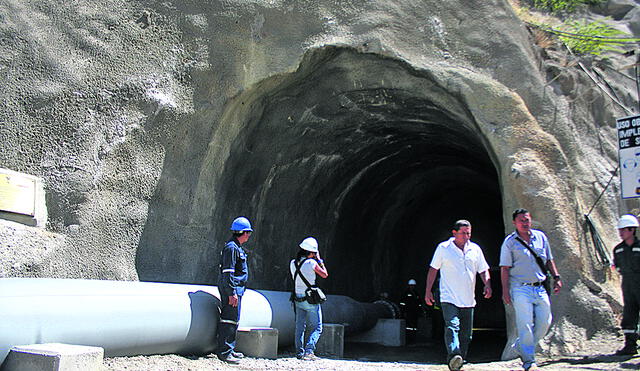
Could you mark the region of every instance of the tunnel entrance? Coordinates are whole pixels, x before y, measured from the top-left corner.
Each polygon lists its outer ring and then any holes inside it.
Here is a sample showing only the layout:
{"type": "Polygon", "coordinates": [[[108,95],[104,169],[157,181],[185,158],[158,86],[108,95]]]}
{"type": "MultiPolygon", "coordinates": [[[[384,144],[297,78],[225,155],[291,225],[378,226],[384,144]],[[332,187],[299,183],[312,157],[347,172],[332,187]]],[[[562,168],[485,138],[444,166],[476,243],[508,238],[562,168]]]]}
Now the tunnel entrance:
{"type": "Polygon", "coordinates": [[[223,225],[234,215],[246,215],[254,220],[256,232],[248,246],[252,274],[251,287],[283,291],[290,288],[288,262],[297,251],[297,244],[307,236],[316,236],[331,276],[321,284],[329,293],[349,296],[361,301],[373,301],[386,292],[392,300],[398,300],[410,278],[417,280],[419,293],[423,293],[428,266],[437,244],[450,237],[453,223],[459,219],[469,219],[473,226],[472,240],[481,246],[493,271],[494,300],[477,299],[476,326],[504,328],[503,308],[500,297],[498,264],[500,244],[504,236],[501,189],[495,156],[467,109],[458,96],[439,84],[425,71],[420,72],[399,61],[343,48],[324,48],[308,55],[295,73],[263,82],[251,92],[236,98],[227,120],[244,121],[235,140],[231,143],[229,156],[217,190],[218,202],[226,207],[217,209],[215,217],[223,225]]]}

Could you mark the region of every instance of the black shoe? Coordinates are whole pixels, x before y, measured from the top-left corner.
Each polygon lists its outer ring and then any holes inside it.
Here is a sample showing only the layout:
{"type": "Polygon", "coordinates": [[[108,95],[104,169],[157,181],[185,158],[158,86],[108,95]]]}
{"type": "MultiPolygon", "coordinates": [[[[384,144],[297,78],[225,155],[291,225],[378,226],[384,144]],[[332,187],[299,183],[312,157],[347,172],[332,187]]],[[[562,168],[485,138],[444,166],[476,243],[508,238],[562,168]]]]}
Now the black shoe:
{"type": "Polygon", "coordinates": [[[635,355],[637,354],[637,350],[636,346],[627,346],[626,344],[623,348],[617,351],[616,351],[615,355],[621,356],[626,355],[635,355]]]}
{"type": "Polygon", "coordinates": [[[224,362],[230,364],[238,364],[240,363],[240,359],[236,358],[231,354],[225,357],[223,356],[219,356],[219,359],[224,362]]]}
{"type": "Polygon", "coordinates": [[[232,356],[238,359],[242,359],[246,357],[245,356],[244,354],[240,352],[232,351],[232,353],[230,354],[234,355],[232,356]]]}

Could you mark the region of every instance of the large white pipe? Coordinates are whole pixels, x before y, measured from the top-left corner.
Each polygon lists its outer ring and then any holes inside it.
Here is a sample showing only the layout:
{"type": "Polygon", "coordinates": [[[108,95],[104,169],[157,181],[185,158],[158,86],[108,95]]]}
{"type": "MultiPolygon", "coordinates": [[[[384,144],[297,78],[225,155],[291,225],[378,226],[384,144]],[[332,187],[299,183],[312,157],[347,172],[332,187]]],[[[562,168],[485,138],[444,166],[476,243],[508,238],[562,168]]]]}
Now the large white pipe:
{"type": "MultiPolygon", "coordinates": [[[[103,347],[107,356],[158,354],[208,354],[214,351],[220,302],[217,288],[213,286],[163,283],[66,279],[38,279],[6,278],[0,280],[0,365],[12,346],[47,343],[63,343],[103,347]]],[[[294,315],[288,292],[247,290],[243,298],[239,327],[271,327],[279,329],[279,345],[285,345],[293,343],[294,326],[294,315]]],[[[384,305],[359,303],[347,297],[330,295],[323,308],[326,323],[343,323],[348,334],[371,328],[378,318],[391,316],[384,305]]]]}
{"type": "MultiPolygon", "coordinates": [[[[218,320],[219,294],[216,287],[209,286],[139,282],[58,279],[10,279],[0,279],[0,364],[12,346],[56,342],[104,347],[107,356],[174,353],[183,354],[208,354],[215,349],[216,328],[218,320]]],[[[248,289],[243,301],[243,309],[240,325],[248,327],[271,327],[271,306],[263,295],[248,289]]]]}

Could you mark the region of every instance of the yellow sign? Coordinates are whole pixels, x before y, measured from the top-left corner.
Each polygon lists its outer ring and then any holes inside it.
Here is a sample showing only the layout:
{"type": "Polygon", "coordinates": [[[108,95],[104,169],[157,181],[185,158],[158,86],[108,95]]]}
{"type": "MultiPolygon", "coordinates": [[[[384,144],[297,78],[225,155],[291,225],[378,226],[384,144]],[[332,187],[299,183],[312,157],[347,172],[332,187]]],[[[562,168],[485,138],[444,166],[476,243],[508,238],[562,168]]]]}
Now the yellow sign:
{"type": "Polygon", "coordinates": [[[33,179],[15,174],[0,173],[0,210],[3,211],[33,216],[35,215],[35,198],[36,188],[35,179],[33,179]]]}

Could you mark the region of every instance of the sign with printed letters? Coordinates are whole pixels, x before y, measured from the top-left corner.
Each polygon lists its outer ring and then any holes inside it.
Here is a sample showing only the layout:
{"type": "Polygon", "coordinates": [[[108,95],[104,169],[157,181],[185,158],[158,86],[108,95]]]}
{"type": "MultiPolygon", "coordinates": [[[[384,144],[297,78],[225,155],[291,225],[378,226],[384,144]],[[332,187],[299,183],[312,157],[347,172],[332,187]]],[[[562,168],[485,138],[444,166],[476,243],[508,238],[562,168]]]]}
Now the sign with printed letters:
{"type": "Polygon", "coordinates": [[[617,119],[618,138],[621,187],[621,194],[622,198],[635,198],[640,197],[640,115],[635,115],[617,119]]]}

